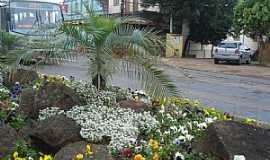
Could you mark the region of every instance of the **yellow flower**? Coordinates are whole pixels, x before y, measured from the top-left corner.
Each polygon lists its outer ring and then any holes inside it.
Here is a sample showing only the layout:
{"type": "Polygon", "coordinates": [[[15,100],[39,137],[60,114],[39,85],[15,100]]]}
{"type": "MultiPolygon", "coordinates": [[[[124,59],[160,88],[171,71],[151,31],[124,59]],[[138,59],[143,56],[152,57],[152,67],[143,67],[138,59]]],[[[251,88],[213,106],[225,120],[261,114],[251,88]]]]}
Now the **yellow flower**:
{"type": "Polygon", "coordinates": [[[83,160],[84,156],[83,154],[79,153],[78,155],[77,153],[75,160],[83,160]]]}
{"type": "Polygon", "coordinates": [[[149,145],[153,150],[157,150],[159,148],[159,144],[158,141],[151,139],[150,138],[148,145],[149,143],[149,145]]]}
{"type": "Polygon", "coordinates": [[[13,154],[13,158],[16,159],[14,158],[18,158],[18,152],[16,150],[13,154]]]}
{"type": "Polygon", "coordinates": [[[159,155],[156,153],[155,153],[152,158],[152,160],[159,160],[159,155]]]}
{"type": "Polygon", "coordinates": [[[208,113],[207,109],[202,110],[204,111],[204,115],[207,116],[209,116],[209,111],[208,113]]]}
{"type": "Polygon", "coordinates": [[[145,159],[141,154],[137,154],[136,156],[135,154],[134,160],[145,160],[145,159]]]}
{"type": "Polygon", "coordinates": [[[50,155],[45,155],[44,158],[44,160],[53,160],[52,156],[50,155]]]}
{"type": "Polygon", "coordinates": [[[40,159],[38,160],[44,160],[42,156],[38,158],[40,159]]]}
{"type": "Polygon", "coordinates": [[[248,124],[252,124],[256,123],[256,120],[248,118],[247,117],[244,121],[244,123],[248,124]]]}
{"type": "Polygon", "coordinates": [[[91,156],[93,154],[91,150],[91,146],[89,145],[90,144],[86,145],[86,154],[87,156],[91,156]]]}

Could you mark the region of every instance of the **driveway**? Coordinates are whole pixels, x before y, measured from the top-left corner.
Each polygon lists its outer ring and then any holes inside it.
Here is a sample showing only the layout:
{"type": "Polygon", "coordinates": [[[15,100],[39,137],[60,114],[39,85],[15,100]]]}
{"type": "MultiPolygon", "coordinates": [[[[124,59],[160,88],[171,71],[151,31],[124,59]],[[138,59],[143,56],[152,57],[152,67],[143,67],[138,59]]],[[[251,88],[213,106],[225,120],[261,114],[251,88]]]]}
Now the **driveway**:
{"type": "Polygon", "coordinates": [[[214,64],[213,60],[211,59],[204,59],[184,58],[162,58],[161,60],[163,64],[179,68],[185,68],[195,70],[206,71],[220,73],[236,75],[243,76],[268,79],[270,80],[270,67],[264,66],[260,66],[255,64],[251,65],[244,65],[224,64],[214,64]]]}
{"type": "MultiPolygon", "coordinates": [[[[178,89],[181,96],[193,99],[199,99],[203,105],[216,108],[222,111],[231,113],[233,115],[249,117],[266,122],[270,122],[270,68],[265,67],[259,68],[265,71],[258,70],[256,73],[255,69],[251,67],[258,67],[256,66],[242,66],[222,65],[218,65],[219,70],[213,71],[213,68],[208,70],[202,65],[198,68],[193,68],[195,64],[190,67],[183,67],[176,65],[170,65],[159,65],[164,70],[166,70],[166,74],[168,74],[174,82],[178,89]],[[248,72],[242,71],[238,67],[248,68],[248,70],[254,70],[253,72],[248,72]]],[[[40,72],[47,74],[56,74],[68,76],[72,75],[81,80],[88,80],[87,75],[87,62],[82,56],[74,63],[68,63],[63,65],[53,66],[46,66],[39,69],[40,72]]],[[[140,88],[137,82],[127,79],[121,72],[113,76],[112,84],[122,87],[136,88],[140,88]]]]}

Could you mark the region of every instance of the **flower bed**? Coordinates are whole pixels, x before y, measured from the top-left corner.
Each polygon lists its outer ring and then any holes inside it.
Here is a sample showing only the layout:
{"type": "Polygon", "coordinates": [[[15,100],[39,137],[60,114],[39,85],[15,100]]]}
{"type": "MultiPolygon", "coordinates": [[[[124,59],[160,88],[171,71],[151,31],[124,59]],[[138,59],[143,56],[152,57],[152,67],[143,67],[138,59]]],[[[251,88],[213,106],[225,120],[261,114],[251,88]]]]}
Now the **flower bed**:
{"type": "MultiPolygon", "coordinates": [[[[40,121],[56,115],[63,114],[72,119],[81,127],[81,137],[91,142],[102,143],[104,139],[108,140],[108,146],[116,159],[123,160],[133,159],[134,160],[165,160],[169,159],[184,160],[197,160],[210,159],[203,155],[194,151],[192,143],[199,137],[200,137],[209,124],[221,120],[232,120],[233,118],[227,113],[222,113],[210,108],[205,108],[200,105],[198,101],[192,101],[188,99],[172,98],[161,100],[152,100],[143,93],[139,92],[133,92],[123,89],[110,88],[109,90],[99,92],[90,84],[85,82],[71,81],[58,77],[49,76],[48,81],[55,81],[62,82],[73,89],[79,97],[81,105],[74,107],[67,111],[60,110],[57,106],[41,110],[39,116],[40,121]],[[150,104],[155,102],[156,109],[151,112],[144,112],[138,113],[130,109],[123,109],[118,106],[117,99],[131,99],[137,101],[142,101],[150,104]]],[[[17,113],[9,124],[16,129],[23,127],[26,118],[17,113]]],[[[0,88],[0,99],[10,101],[8,95],[8,89],[0,88]]],[[[19,151],[17,146],[17,150],[13,152],[17,158],[24,157],[32,157],[25,152],[19,151]]],[[[41,77],[32,88],[38,89],[45,80],[41,77]]],[[[253,120],[245,119],[244,123],[252,124],[257,123],[253,120]]],[[[14,102],[10,110],[18,108],[18,104],[14,102]]],[[[0,112],[0,119],[6,119],[1,117],[5,117],[4,112],[0,112]]],[[[46,156],[41,154],[44,158],[46,156]]]]}

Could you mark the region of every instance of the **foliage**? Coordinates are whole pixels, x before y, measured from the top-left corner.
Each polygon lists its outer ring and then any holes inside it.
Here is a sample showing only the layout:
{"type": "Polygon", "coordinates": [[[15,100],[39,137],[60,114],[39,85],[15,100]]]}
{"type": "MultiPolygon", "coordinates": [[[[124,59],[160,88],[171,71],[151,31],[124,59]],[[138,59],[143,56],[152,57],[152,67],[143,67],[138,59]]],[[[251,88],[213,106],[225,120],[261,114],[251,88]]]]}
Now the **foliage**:
{"type": "Polygon", "coordinates": [[[8,65],[13,63],[16,62],[17,58],[22,54],[21,50],[17,49],[16,46],[17,45],[19,44],[20,37],[14,35],[10,33],[6,32],[0,30],[0,63],[3,64],[8,65]]]}
{"type": "Polygon", "coordinates": [[[0,29],[0,53],[3,54],[7,54],[7,51],[13,47],[17,40],[17,37],[7,32],[1,31],[0,29]]]}
{"type": "MultiPolygon", "coordinates": [[[[15,146],[15,150],[18,154],[17,153],[18,157],[29,157],[36,158],[37,160],[38,156],[38,152],[33,149],[23,140],[20,140],[16,142],[15,146]]],[[[16,153],[15,154],[16,156],[16,153]]]]}
{"type": "Polygon", "coordinates": [[[204,44],[216,44],[223,39],[227,37],[226,36],[230,31],[232,24],[233,9],[236,2],[235,0],[169,0],[171,1],[163,0],[143,0],[144,5],[146,6],[159,4],[162,12],[167,13],[167,17],[173,15],[176,19],[175,21],[181,20],[179,21],[187,20],[189,23],[190,31],[190,35],[189,39],[204,44]]]}
{"type": "Polygon", "coordinates": [[[49,26],[44,25],[46,26],[41,26],[34,32],[40,32],[43,34],[37,34],[41,36],[25,37],[24,38],[24,42],[22,46],[22,48],[25,52],[25,53],[21,55],[17,61],[17,65],[21,67],[34,65],[35,67],[40,64],[59,64],[68,61],[72,60],[76,57],[74,53],[70,51],[65,49],[64,44],[63,46],[64,42],[65,36],[53,30],[53,31],[48,28],[49,26]]]}
{"type": "Polygon", "coordinates": [[[94,158],[93,157],[93,153],[91,147],[91,145],[89,144],[87,144],[85,149],[85,153],[79,153],[75,156],[74,160],[93,160],[94,158]]]}
{"type": "MultiPolygon", "coordinates": [[[[195,101],[191,101],[188,99],[170,98],[172,99],[167,100],[165,104],[166,106],[161,107],[161,109],[155,116],[158,121],[158,127],[154,129],[150,134],[144,134],[138,138],[138,140],[132,145],[127,148],[131,150],[131,155],[136,157],[136,155],[142,155],[143,158],[148,159],[152,159],[156,158],[161,159],[190,159],[195,160],[210,159],[199,153],[194,152],[191,144],[195,138],[200,136],[202,134],[209,124],[215,121],[224,119],[228,120],[232,119],[228,115],[224,115],[213,109],[203,109],[199,103],[195,101]]],[[[125,155],[121,154],[122,151],[117,153],[123,156],[120,158],[125,158],[125,155]]]]}
{"type": "Polygon", "coordinates": [[[211,44],[216,45],[222,40],[226,39],[227,35],[231,33],[231,29],[233,24],[233,9],[236,4],[236,0],[203,0],[205,1],[199,3],[197,9],[198,15],[194,16],[194,20],[190,21],[190,38],[192,41],[199,42],[203,44],[211,44]]]}
{"type": "Polygon", "coordinates": [[[10,97],[10,94],[9,96],[10,92],[6,87],[2,86],[0,86],[0,99],[1,101],[6,100],[10,97]]]}
{"type": "Polygon", "coordinates": [[[37,160],[53,160],[53,157],[50,155],[43,154],[34,149],[30,146],[29,145],[26,141],[22,140],[18,140],[15,145],[15,151],[11,154],[5,157],[4,160],[37,160]]]}
{"type": "Polygon", "coordinates": [[[242,33],[250,36],[257,40],[264,41],[265,37],[270,38],[270,1],[268,0],[240,0],[236,7],[235,6],[234,15],[234,25],[235,33],[238,35],[242,33]]]}
{"type": "Polygon", "coordinates": [[[163,97],[176,94],[176,88],[162,72],[156,68],[153,64],[149,64],[148,58],[161,54],[162,46],[162,40],[157,36],[158,32],[152,29],[142,28],[136,28],[130,25],[125,25],[124,23],[128,18],[124,18],[106,17],[98,15],[93,11],[87,7],[88,15],[84,22],[78,24],[74,22],[68,23],[64,23],[61,29],[68,37],[66,44],[67,48],[72,50],[79,48],[88,55],[89,65],[89,71],[92,82],[96,87],[98,91],[105,88],[113,73],[123,67],[122,71],[124,71],[130,75],[129,78],[140,80],[142,86],[149,95],[156,97],[163,97]],[[113,53],[122,49],[125,58],[121,61],[126,65],[119,65],[117,61],[113,57],[113,53]]]}
{"type": "Polygon", "coordinates": [[[10,121],[9,119],[9,122],[10,126],[16,129],[20,129],[26,125],[27,123],[26,121],[26,117],[24,115],[17,113],[16,116],[12,116],[11,119],[10,121]]]}

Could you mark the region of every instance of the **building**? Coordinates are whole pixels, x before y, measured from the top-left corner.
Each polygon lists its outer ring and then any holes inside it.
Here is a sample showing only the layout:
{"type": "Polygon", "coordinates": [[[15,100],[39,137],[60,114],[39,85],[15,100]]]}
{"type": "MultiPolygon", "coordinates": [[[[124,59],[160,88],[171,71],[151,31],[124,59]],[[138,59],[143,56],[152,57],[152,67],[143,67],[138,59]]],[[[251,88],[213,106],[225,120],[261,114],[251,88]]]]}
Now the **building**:
{"type": "Polygon", "coordinates": [[[102,14],[107,13],[106,1],[98,0],[64,0],[63,4],[62,5],[64,9],[64,17],[66,20],[75,19],[81,19],[84,17],[82,16],[86,14],[86,9],[84,5],[86,4],[90,7],[97,11],[98,12],[102,14]]]}
{"type": "Polygon", "coordinates": [[[5,30],[9,29],[7,27],[7,14],[8,16],[7,12],[8,10],[7,7],[7,3],[9,3],[5,0],[0,0],[0,28],[1,30],[5,30]]]}
{"type": "Polygon", "coordinates": [[[83,2],[84,2],[91,7],[101,14],[114,15],[119,15],[121,14],[121,10],[123,11],[122,14],[127,15],[132,15],[136,14],[137,15],[141,12],[145,11],[152,12],[159,12],[159,8],[158,6],[154,7],[145,8],[141,6],[141,0],[64,0],[63,6],[68,9],[66,9],[66,17],[71,17],[74,19],[82,17],[81,15],[84,15],[86,12],[83,2]]]}
{"type": "Polygon", "coordinates": [[[154,12],[158,12],[160,11],[158,6],[146,8],[141,6],[141,0],[123,0],[125,1],[117,0],[109,0],[108,7],[109,5],[108,10],[109,14],[114,14],[121,13],[121,6],[123,6],[123,11],[125,15],[133,14],[139,12],[145,11],[154,12]],[[123,3],[123,4],[120,3],[124,2],[123,3]]]}

